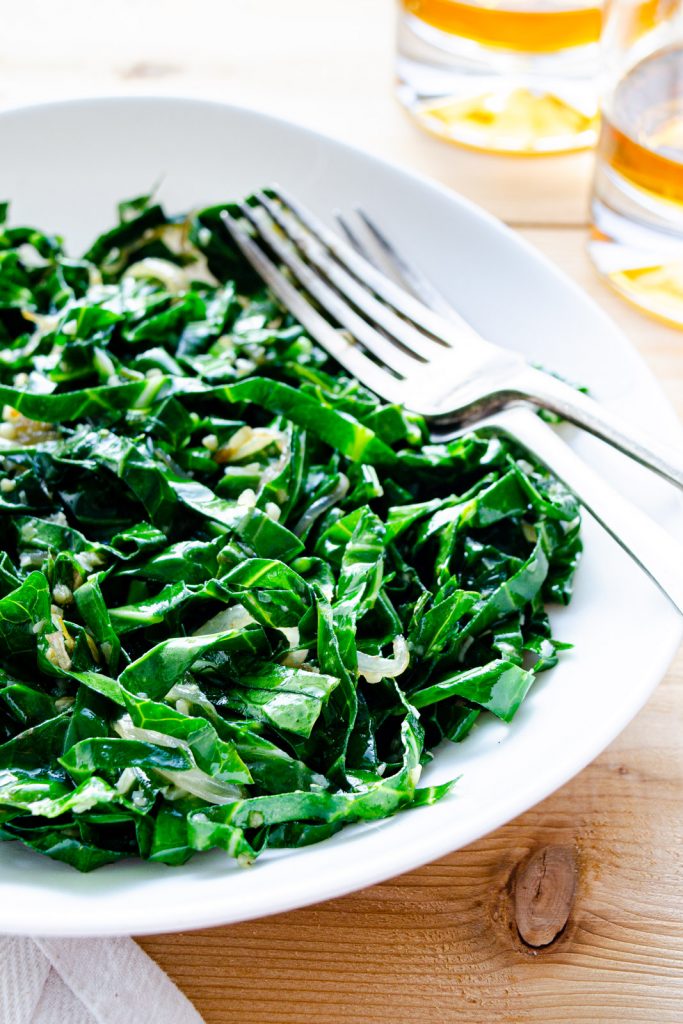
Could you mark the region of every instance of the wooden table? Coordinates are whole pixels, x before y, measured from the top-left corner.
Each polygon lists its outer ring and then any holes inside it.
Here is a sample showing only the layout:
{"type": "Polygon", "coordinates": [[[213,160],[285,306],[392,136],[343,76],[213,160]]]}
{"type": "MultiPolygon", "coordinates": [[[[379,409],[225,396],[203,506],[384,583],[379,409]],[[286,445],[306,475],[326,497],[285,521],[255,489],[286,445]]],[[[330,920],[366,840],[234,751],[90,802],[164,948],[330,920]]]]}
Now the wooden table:
{"type": "MultiPolygon", "coordinates": [[[[440,1024],[656,1022],[683,1022],[683,656],[679,656],[649,704],[613,745],[579,776],[546,801],[488,837],[433,864],[346,898],[260,921],[206,931],[143,938],[141,944],[190,996],[209,1024],[440,1024]],[[566,928],[547,948],[533,949],[519,939],[511,904],[511,883],[534,852],[559,847],[578,865],[578,885],[566,928]]],[[[683,414],[683,335],[631,311],[594,276],[584,252],[591,155],[534,160],[508,160],[463,152],[420,134],[402,113],[392,96],[393,5],[391,0],[121,0],[116,2],[24,0],[7,12],[0,38],[0,103],[5,106],[70,95],[122,93],[192,94],[241,103],[288,117],[356,143],[450,185],[511,224],[590,293],[613,316],[653,368],[670,398],[683,414]]],[[[552,855],[531,882],[552,892],[552,855]]]]}

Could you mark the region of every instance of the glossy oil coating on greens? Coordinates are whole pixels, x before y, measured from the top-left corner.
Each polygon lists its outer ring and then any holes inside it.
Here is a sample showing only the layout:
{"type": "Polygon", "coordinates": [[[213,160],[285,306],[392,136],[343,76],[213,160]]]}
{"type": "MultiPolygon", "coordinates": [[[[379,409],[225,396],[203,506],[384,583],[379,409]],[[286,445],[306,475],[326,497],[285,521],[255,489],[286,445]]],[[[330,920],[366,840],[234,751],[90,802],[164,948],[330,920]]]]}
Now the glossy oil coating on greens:
{"type": "Polygon", "coordinates": [[[483,711],[510,722],[538,672],[555,664],[559,644],[552,639],[543,603],[567,601],[580,549],[578,509],[572,499],[543,471],[516,457],[507,442],[472,435],[449,443],[434,442],[420,419],[379,401],[339,370],[274,302],[231,246],[218,207],[174,221],[146,197],[121,205],[119,225],[99,238],[82,260],[66,257],[60,240],[31,229],[0,227],[0,460],[0,836],[83,870],[131,856],[180,865],[195,852],[219,847],[244,864],[267,848],[296,847],[326,838],[350,822],[372,820],[439,799],[451,787],[419,788],[421,768],[438,742],[463,740],[483,711]]]}

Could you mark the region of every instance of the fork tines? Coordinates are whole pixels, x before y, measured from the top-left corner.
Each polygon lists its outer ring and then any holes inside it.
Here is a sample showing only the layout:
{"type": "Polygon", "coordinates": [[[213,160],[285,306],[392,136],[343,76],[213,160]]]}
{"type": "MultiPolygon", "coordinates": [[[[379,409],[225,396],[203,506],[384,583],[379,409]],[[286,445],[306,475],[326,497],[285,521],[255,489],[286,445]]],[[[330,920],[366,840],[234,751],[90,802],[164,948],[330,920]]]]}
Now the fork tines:
{"type": "Polygon", "coordinates": [[[237,245],[281,301],[331,355],[368,386],[389,401],[405,401],[403,382],[414,378],[417,371],[443,354],[448,344],[443,337],[444,322],[388,278],[279,188],[257,192],[238,208],[248,226],[227,212],[224,216],[225,225],[237,245]],[[439,339],[429,329],[440,330],[439,339]]]}

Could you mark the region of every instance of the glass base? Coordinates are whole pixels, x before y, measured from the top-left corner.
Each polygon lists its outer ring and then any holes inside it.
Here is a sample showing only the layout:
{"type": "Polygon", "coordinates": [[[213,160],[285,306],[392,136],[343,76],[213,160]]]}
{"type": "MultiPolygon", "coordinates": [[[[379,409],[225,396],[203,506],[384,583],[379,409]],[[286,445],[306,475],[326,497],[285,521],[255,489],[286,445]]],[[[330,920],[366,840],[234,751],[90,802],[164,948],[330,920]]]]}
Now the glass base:
{"type": "Polygon", "coordinates": [[[598,272],[621,296],[643,311],[678,328],[683,328],[683,222],[680,211],[633,186],[608,168],[600,167],[598,171],[592,208],[592,233],[588,245],[588,253],[598,272]]]}
{"type": "Polygon", "coordinates": [[[429,132],[449,141],[480,150],[522,155],[536,155],[558,153],[587,148],[596,142],[598,118],[595,80],[597,46],[588,46],[547,54],[528,54],[501,50],[436,30],[405,13],[399,16],[397,71],[399,99],[418,123],[429,132]]]}

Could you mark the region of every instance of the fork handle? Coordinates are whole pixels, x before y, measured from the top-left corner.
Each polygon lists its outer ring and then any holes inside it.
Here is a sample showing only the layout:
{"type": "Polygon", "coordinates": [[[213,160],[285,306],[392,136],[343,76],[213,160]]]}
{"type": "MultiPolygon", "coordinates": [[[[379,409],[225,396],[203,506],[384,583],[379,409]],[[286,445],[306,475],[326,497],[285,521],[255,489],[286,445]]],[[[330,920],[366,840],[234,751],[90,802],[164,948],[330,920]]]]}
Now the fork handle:
{"type": "Polygon", "coordinates": [[[524,447],[562,481],[588,511],[652,579],[683,615],[683,546],[660,525],[607,483],[560,438],[552,428],[531,411],[521,407],[504,409],[473,426],[478,430],[484,428],[493,432],[506,434],[524,447]]]}
{"type": "Polygon", "coordinates": [[[538,406],[554,413],[588,431],[683,489],[683,454],[677,447],[651,439],[640,440],[623,419],[607,410],[593,399],[560,380],[532,367],[525,367],[504,385],[504,393],[509,398],[527,400],[538,406]]]}

